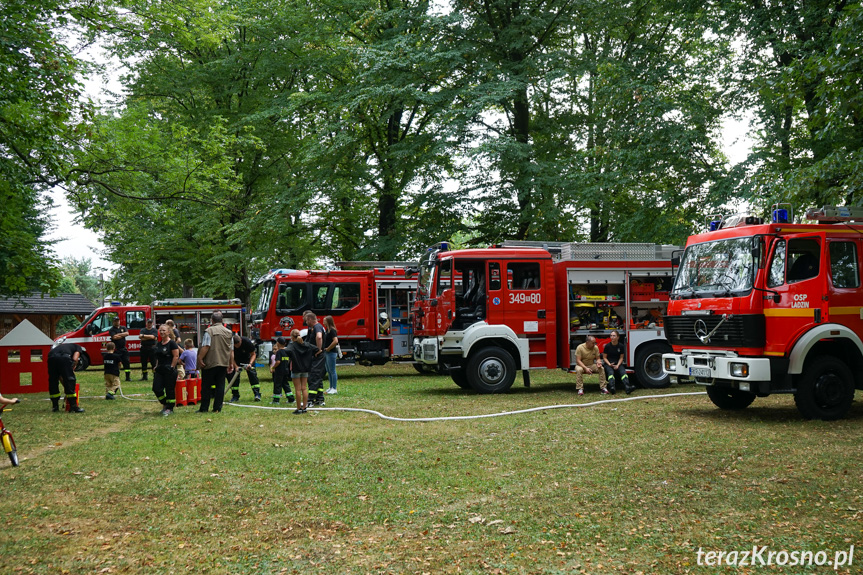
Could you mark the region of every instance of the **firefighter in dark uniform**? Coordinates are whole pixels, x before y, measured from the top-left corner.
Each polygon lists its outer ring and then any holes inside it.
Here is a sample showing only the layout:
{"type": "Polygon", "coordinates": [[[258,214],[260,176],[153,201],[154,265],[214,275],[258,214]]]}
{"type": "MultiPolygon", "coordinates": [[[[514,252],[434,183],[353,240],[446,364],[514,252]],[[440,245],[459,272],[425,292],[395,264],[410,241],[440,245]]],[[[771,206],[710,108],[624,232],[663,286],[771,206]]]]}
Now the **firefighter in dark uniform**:
{"type": "MultiPolygon", "coordinates": [[[[326,371],[324,353],[320,353],[314,356],[308,379],[308,394],[309,404],[313,406],[325,406],[325,402],[323,386],[323,380],[325,369],[326,371]]],[[[325,331],[324,327],[318,321],[316,314],[309,310],[304,313],[304,322],[309,327],[305,341],[316,346],[319,350],[323,350],[323,342],[325,331]]]]}
{"type": "Polygon", "coordinates": [[[116,347],[115,352],[121,359],[125,373],[125,381],[131,381],[131,375],[129,354],[126,345],[126,339],[130,334],[125,328],[120,326],[120,322],[119,318],[114,318],[112,327],[108,331],[109,337],[116,347]]]}
{"type": "Polygon", "coordinates": [[[233,337],[235,370],[239,370],[233,378],[233,382],[231,387],[232,395],[231,402],[238,402],[240,397],[239,390],[241,375],[244,370],[247,374],[250,385],[253,392],[255,401],[261,401],[260,385],[254,363],[256,359],[256,345],[248,338],[234,334],[233,337]]]}
{"type": "Polygon", "coordinates": [[[140,356],[142,375],[141,381],[148,379],[148,374],[147,367],[148,363],[155,368],[154,348],[158,339],[158,331],[154,326],[154,322],[153,318],[147,319],[146,328],[140,329],[140,340],[141,344],[140,351],[140,356]]]}
{"type": "Polygon", "coordinates": [[[69,407],[69,411],[75,413],[85,412],[78,404],[78,400],[76,388],[76,378],[74,370],[81,355],[85,350],[80,345],[69,343],[56,345],[48,354],[47,361],[49,380],[49,392],[52,404],[52,411],[59,412],[59,401],[60,397],[59,384],[62,379],[66,402],[69,407]]]}

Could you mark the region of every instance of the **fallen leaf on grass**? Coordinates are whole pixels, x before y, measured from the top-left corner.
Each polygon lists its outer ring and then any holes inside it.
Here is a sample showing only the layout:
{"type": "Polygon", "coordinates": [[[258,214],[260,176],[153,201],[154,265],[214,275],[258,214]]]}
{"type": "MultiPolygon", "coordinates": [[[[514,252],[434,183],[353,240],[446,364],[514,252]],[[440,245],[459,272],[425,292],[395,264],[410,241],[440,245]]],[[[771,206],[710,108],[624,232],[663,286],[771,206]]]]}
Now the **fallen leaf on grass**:
{"type": "Polygon", "coordinates": [[[469,522],[474,524],[483,521],[483,517],[479,516],[475,516],[468,519],[469,522]]]}
{"type": "Polygon", "coordinates": [[[505,534],[512,534],[516,532],[515,528],[511,526],[506,526],[508,527],[499,530],[500,533],[505,534]]]}
{"type": "Polygon", "coordinates": [[[486,526],[490,526],[503,523],[503,520],[497,519],[499,520],[494,520],[487,523],[486,526]]]}

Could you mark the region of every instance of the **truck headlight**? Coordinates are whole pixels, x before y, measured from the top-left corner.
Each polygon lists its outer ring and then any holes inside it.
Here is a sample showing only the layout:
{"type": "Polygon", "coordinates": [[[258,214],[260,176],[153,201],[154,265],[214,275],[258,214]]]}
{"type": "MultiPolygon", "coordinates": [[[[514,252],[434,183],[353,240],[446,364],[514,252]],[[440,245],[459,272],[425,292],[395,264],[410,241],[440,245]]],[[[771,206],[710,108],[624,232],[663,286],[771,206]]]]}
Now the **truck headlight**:
{"type": "Polygon", "coordinates": [[[749,368],[748,364],[744,363],[731,363],[729,364],[731,375],[737,377],[748,377],[749,373],[749,368]]]}
{"type": "Polygon", "coordinates": [[[664,361],[665,367],[665,371],[671,372],[675,370],[676,368],[676,360],[672,358],[666,358],[664,361]]]}

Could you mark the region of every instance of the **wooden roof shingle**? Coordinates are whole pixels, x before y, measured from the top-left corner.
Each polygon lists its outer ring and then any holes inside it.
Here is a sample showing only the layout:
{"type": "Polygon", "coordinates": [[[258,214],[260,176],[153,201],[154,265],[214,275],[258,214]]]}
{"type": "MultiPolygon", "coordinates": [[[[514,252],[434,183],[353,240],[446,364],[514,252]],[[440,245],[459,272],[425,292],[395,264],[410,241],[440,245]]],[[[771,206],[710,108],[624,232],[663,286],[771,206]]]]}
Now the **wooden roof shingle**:
{"type": "Polygon", "coordinates": [[[37,293],[19,298],[0,298],[0,314],[39,315],[88,315],[97,308],[82,294],[63,293],[55,297],[51,297],[37,293]]]}

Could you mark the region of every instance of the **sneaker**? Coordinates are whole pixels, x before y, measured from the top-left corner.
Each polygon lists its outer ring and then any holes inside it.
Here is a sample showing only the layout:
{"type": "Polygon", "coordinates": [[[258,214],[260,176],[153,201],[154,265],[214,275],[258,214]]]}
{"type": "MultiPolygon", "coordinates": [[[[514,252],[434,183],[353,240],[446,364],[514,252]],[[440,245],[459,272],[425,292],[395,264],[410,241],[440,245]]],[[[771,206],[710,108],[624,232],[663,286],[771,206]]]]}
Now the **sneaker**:
{"type": "Polygon", "coordinates": [[[336,394],[338,393],[336,388],[330,388],[325,392],[328,394],[336,394]]]}
{"type": "Polygon", "coordinates": [[[297,415],[305,413],[305,410],[300,409],[298,408],[292,412],[292,414],[297,415]]]}
{"type": "Polygon", "coordinates": [[[159,413],[163,416],[169,416],[173,414],[173,410],[165,408],[159,413]]]}
{"type": "Polygon", "coordinates": [[[583,389],[579,389],[578,392],[578,396],[583,396],[584,394],[584,393],[583,389]]]}
{"type": "Polygon", "coordinates": [[[325,406],[325,402],[324,398],[319,398],[313,405],[320,407],[324,407],[325,406]]]}
{"type": "Polygon", "coordinates": [[[610,394],[609,390],[604,388],[602,390],[601,388],[601,393],[604,394],[610,394]]]}
{"type": "Polygon", "coordinates": [[[227,402],[232,403],[237,402],[240,400],[240,396],[238,395],[232,395],[231,399],[227,402]]]}
{"type": "Polygon", "coordinates": [[[307,408],[306,410],[305,408],[300,411],[304,414],[308,413],[307,412],[307,408]]]}
{"type": "Polygon", "coordinates": [[[105,399],[108,400],[115,400],[115,396],[113,394],[109,393],[107,393],[105,399]]]}

